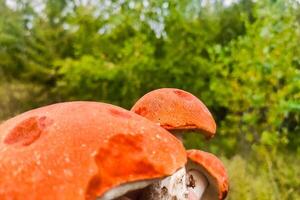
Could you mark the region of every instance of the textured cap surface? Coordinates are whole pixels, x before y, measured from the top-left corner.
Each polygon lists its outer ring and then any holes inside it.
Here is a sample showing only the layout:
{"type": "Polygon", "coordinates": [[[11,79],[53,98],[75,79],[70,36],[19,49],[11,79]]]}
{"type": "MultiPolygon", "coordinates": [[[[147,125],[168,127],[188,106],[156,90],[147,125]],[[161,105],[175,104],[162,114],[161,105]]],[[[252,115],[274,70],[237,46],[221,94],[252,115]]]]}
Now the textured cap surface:
{"type": "Polygon", "coordinates": [[[216,131],[216,124],[211,114],[207,108],[198,98],[191,94],[185,91],[177,89],[171,88],[163,88],[152,91],[148,93],[138,100],[131,110],[132,111],[152,121],[160,124],[164,128],[168,130],[187,129],[194,129],[199,130],[205,133],[208,138],[213,137],[216,131]]]}
{"type": "Polygon", "coordinates": [[[107,104],[92,102],[71,102],[51,105],[30,111],[17,116],[0,125],[0,200],[12,199],[16,200],[23,199],[63,200],[68,199],[77,200],[92,199],[103,194],[110,189],[124,183],[161,177],[172,174],[186,163],[186,153],[183,146],[175,137],[159,126],[133,113],[121,108],[107,104]]]}
{"type": "MultiPolygon", "coordinates": [[[[218,194],[217,195],[219,200],[225,199],[227,195],[229,189],[228,176],[224,166],[221,160],[220,160],[214,155],[213,154],[198,150],[189,150],[187,151],[188,159],[203,169],[209,177],[207,177],[209,182],[209,186],[207,187],[216,187],[217,189],[218,194]]],[[[208,188],[208,190],[214,191],[214,188],[208,188]]],[[[204,199],[210,199],[205,196],[207,194],[204,194],[204,199]]]]}

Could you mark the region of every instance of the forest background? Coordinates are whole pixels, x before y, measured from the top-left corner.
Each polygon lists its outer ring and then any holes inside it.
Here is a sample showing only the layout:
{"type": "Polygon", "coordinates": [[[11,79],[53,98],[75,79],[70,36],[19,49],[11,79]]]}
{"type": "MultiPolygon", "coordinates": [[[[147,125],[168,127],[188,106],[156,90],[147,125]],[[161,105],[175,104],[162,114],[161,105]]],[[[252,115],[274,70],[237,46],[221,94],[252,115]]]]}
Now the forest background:
{"type": "Polygon", "coordinates": [[[195,133],[185,139],[185,145],[189,148],[200,148],[218,155],[225,162],[230,178],[231,189],[228,199],[236,200],[269,200],[300,199],[300,3],[296,0],[239,0],[232,1],[210,0],[174,0],[170,1],[103,0],[0,0],[0,121],[6,119],[26,110],[57,102],[79,100],[89,100],[107,102],[129,109],[135,101],[150,90],[163,87],[181,88],[197,96],[206,104],[213,114],[218,126],[217,136],[208,142],[195,133]]]}

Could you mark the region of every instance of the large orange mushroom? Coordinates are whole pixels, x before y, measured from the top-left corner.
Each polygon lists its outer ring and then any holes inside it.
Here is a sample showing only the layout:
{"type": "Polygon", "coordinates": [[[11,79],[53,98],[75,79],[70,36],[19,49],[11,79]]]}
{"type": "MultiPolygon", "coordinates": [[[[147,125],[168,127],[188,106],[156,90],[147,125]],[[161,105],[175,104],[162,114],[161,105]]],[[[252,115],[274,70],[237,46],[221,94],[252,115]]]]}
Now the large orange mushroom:
{"type": "Polygon", "coordinates": [[[181,143],[173,136],[153,123],[133,113],[112,105],[92,102],[72,102],[68,103],[62,103],[44,107],[27,112],[12,118],[0,125],[0,200],[17,199],[37,200],[51,200],[70,199],[75,200],[92,199],[109,200],[121,197],[133,190],[141,189],[154,182],[179,171],[186,164],[186,153],[181,143]]]}

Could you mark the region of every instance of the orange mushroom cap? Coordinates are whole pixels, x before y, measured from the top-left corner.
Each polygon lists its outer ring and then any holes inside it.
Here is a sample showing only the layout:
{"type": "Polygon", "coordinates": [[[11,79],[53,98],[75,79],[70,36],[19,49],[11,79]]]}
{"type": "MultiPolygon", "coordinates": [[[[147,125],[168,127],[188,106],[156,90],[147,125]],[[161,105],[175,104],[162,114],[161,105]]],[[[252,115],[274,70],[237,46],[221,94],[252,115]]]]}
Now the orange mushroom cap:
{"type": "Polygon", "coordinates": [[[202,131],[209,138],[213,137],[216,131],[216,124],[211,114],[205,105],[196,97],[190,93],[179,89],[171,88],[162,88],[150,92],[145,95],[137,101],[130,111],[132,111],[152,121],[160,124],[164,128],[168,130],[178,130],[193,129],[202,131]]]}
{"type": "Polygon", "coordinates": [[[209,182],[208,187],[205,192],[203,196],[203,199],[217,199],[222,200],[226,198],[229,189],[228,176],[224,166],[222,162],[214,155],[213,154],[198,150],[188,150],[187,153],[188,159],[191,166],[190,168],[196,167],[202,171],[205,175],[209,182]]]}
{"type": "Polygon", "coordinates": [[[121,108],[107,104],[92,102],[71,102],[51,105],[33,110],[14,117],[0,125],[0,200],[12,199],[16,200],[23,199],[36,199],[51,200],[70,199],[74,200],[93,199],[104,194],[111,189],[130,182],[160,178],[172,174],[186,164],[186,152],[181,143],[170,133],[140,116],[121,108]]]}

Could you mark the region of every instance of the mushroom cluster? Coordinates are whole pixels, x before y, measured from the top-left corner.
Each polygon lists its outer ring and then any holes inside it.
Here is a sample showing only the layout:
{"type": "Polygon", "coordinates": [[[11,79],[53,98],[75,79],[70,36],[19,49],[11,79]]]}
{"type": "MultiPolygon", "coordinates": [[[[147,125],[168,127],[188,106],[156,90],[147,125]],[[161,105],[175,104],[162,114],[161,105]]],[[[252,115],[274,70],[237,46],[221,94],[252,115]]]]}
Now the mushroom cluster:
{"type": "Polygon", "coordinates": [[[216,126],[212,116],[204,104],[197,98],[191,94],[182,90],[169,88],[165,88],[152,91],[141,98],[129,111],[119,107],[108,104],[95,102],[70,102],[54,104],[29,111],[3,122],[0,126],[0,200],[19,200],[23,199],[34,200],[127,200],[213,200],[224,199],[228,191],[228,178],[222,162],[215,156],[209,153],[198,150],[190,150],[186,151],[181,141],[182,135],[188,130],[194,130],[204,134],[207,139],[213,137],[216,131],[216,126]]]}

